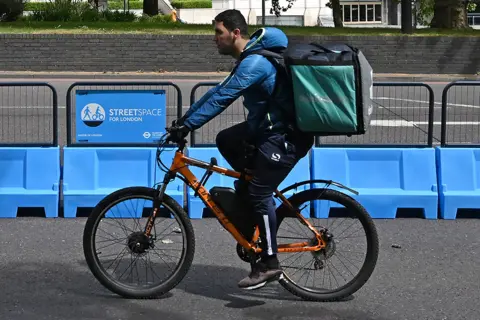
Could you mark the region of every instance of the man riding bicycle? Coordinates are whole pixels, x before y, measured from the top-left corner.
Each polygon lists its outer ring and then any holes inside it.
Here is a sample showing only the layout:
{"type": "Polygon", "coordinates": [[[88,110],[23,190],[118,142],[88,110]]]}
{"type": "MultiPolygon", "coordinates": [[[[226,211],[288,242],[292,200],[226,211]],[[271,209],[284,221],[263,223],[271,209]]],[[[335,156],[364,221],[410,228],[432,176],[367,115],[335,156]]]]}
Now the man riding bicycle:
{"type": "Polygon", "coordinates": [[[244,104],[249,113],[246,121],[219,132],[216,139],[216,144],[220,152],[234,170],[242,172],[247,168],[253,171],[253,178],[246,186],[236,181],[235,188],[239,194],[248,194],[259,226],[262,252],[260,261],[254,264],[250,274],[238,283],[240,288],[249,289],[256,289],[277,278],[282,273],[277,256],[276,230],[277,226],[273,193],[290,172],[299,160],[305,156],[313,145],[314,137],[298,131],[290,124],[295,120],[284,115],[280,107],[281,101],[290,101],[291,91],[281,89],[275,99],[271,99],[277,80],[277,69],[266,57],[256,54],[243,55],[261,49],[286,49],[289,40],[282,31],[276,28],[263,28],[250,37],[248,33],[248,26],[242,14],[237,10],[226,10],[215,17],[215,35],[214,40],[220,54],[233,56],[237,61],[234,71],[221,83],[207,92],[201,99],[194,103],[182,118],[174,122],[174,126],[171,130],[171,135],[183,140],[190,132],[199,128],[222,112],[240,96],[244,96],[244,104]]]}

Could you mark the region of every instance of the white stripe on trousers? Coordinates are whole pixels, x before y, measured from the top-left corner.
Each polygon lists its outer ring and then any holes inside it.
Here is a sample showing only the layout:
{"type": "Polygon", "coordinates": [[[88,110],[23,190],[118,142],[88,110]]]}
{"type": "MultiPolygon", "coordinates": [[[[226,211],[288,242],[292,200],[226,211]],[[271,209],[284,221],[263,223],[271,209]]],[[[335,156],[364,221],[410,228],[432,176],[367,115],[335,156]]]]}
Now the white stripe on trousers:
{"type": "Polygon", "coordinates": [[[273,253],[271,242],[270,226],[269,225],[268,215],[264,215],[263,218],[265,227],[266,235],[265,234],[267,241],[268,251],[268,255],[272,255],[273,253]]]}

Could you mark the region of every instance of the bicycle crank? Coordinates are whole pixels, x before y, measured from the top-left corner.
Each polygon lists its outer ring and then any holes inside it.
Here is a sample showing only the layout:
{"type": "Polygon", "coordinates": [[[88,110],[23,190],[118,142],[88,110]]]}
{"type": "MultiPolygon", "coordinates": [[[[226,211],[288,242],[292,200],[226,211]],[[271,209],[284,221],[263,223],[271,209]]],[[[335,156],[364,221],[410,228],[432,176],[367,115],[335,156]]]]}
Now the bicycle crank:
{"type": "Polygon", "coordinates": [[[258,257],[255,253],[251,252],[250,252],[238,243],[237,243],[236,247],[236,251],[238,256],[242,261],[246,262],[251,263],[252,259],[257,260],[258,258],[258,257]]]}

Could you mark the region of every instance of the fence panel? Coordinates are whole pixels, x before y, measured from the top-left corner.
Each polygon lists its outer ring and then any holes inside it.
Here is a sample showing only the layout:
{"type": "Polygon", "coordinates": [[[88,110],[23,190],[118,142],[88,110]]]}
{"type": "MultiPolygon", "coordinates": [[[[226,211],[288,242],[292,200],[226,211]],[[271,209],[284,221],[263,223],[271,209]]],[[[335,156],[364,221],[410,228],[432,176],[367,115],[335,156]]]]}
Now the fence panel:
{"type": "Polygon", "coordinates": [[[370,126],[364,135],[317,137],[316,146],[323,147],[325,146],[330,147],[334,146],[345,147],[364,147],[368,146],[379,147],[424,146],[432,146],[433,142],[434,98],[434,93],[432,89],[429,85],[423,83],[407,82],[375,82],[373,88],[373,97],[374,111],[372,115],[370,126]]]}
{"type": "Polygon", "coordinates": [[[42,82],[2,82],[0,86],[0,146],[54,146],[58,144],[58,105],[57,92],[50,84],[42,82]]]}
{"type": "MultiPolygon", "coordinates": [[[[166,127],[175,119],[180,118],[182,111],[182,96],[178,86],[170,82],[80,82],[72,85],[67,92],[67,146],[63,148],[64,152],[63,181],[64,217],[77,217],[79,207],[94,207],[103,197],[120,188],[134,185],[151,187],[157,182],[161,173],[156,163],[156,146],[166,127]],[[78,136],[84,141],[76,141],[78,136]]],[[[176,201],[183,204],[184,198],[182,181],[169,184],[166,192],[172,195],[176,201]]],[[[162,153],[162,160],[168,163],[174,157],[175,148],[162,153]]]]}
{"type": "Polygon", "coordinates": [[[0,202],[2,206],[0,212],[0,218],[11,218],[16,217],[19,209],[32,207],[43,208],[46,217],[58,217],[60,171],[60,148],[58,144],[58,103],[56,90],[49,83],[39,82],[5,82],[0,84],[0,147],[0,158],[2,162],[0,169],[0,202]]]}
{"type": "Polygon", "coordinates": [[[442,95],[441,142],[441,146],[436,148],[439,194],[439,201],[440,217],[444,219],[455,219],[464,209],[476,211],[480,210],[480,95],[480,81],[454,81],[445,86],[442,95]]]}
{"type": "Polygon", "coordinates": [[[470,146],[468,147],[480,146],[480,81],[453,81],[444,88],[442,95],[442,108],[441,131],[441,146],[470,146]]]}
{"type": "MultiPolygon", "coordinates": [[[[159,97],[165,100],[155,100],[158,104],[158,108],[162,108],[162,104],[165,104],[166,123],[162,127],[162,123],[158,120],[158,128],[155,123],[155,129],[163,133],[166,127],[175,119],[181,116],[182,112],[182,97],[180,88],[176,84],[169,82],[140,82],[81,82],[73,83],[67,91],[66,101],[67,107],[67,146],[80,146],[84,147],[93,146],[149,146],[156,145],[156,141],[142,142],[130,142],[126,141],[110,142],[103,143],[90,141],[86,143],[76,140],[77,125],[77,100],[80,93],[86,92],[105,93],[115,91],[123,91],[123,93],[142,93],[154,95],[160,93],[159,97]]],[[[124,121],[125,126],[130,122],[137,122],[140,128],[144,119],[139,120],[135,109],[148,109],[155,111],[152,107],[148,108],[140,99],[136,100],[129,97],[133,102],[125,104],[121,97],[112,97],[108,104],[115,107],[115,115],[107,114],[95,113],[95,105],[87,115],[93,119],[105,119],[109,121],[124,121]],[[114,99],[115,103],[110,102],[114,99]],[[123,118],[128,120],[121,120],[123,118]]],[[[157,114],[150,112],[146,117],[157,114]]],[[[116,132],[121,136],[124,132],[116,132]]],[[[154,138],[153,136],[148,136],[147,139],[154,138]]],[[[110,99],[110,97],[106,98],[101,99],[110,99]]],[[[84,106],[78,105],[79,108],[84,106]]]]}
{"type": "MultiPolygon", "coordinates": [[[[369,130],[365,135],[347,137],[343,136],[317,137],[316,146],[337,146],[342,147],[349,146],[392,146],[396,147],[405,146],[433,146],[434,93],[429,85],[422,83],[407,83],[397,82],[391,83],[374,83],[373,93],[375,110],[369,130]]],[[[239,99],[220,115],[195,132],[192,138],[192,145],[199,146],[214,146],[216,134],[223,129],[246,119],[247,113],[243,106],[243,101],[239,99]]],[[[193,87],[191,93],[191,105],[213,86],[217,84],[216,82],[201,82],[193,87]]]]}
{"type": "MultiPolygon", "coordinates": [[[[243,98],[241,97],[230,106],[226,110],[203,126],[203,127],[195,131],[191,136],[191,146],[199,146],[210,147],[215,146],[215,140],[216,136],[220,131],[233,125],[242,122],[246,120],[249,111],[245,109],[243,105],[243,98]]],[[[220,82],[201,82],[192,87],[190,98],[190,106],[204,95],[210,89],[218,84],[220,82]]]]}

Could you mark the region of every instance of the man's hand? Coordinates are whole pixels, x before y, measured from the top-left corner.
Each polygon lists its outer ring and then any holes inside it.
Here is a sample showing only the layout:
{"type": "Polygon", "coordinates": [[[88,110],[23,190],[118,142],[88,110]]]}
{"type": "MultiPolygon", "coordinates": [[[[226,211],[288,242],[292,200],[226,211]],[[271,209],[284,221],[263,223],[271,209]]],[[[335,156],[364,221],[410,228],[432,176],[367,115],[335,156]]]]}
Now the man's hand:
{"type": "Polygon", "coordinates": [[[181,141],[187,136],[190,131],[191,130],[187,127],[183,125],[181,126],[173,126],[167,130],[169,133],[169,140],[177,143],[181,141]]]}
{"type": "Polygon", "coordinates": [[[183,125],[185,120],[186,120],[184,115],[180,118],[172,121],[172,127],[179,127],[183,125]]]}

